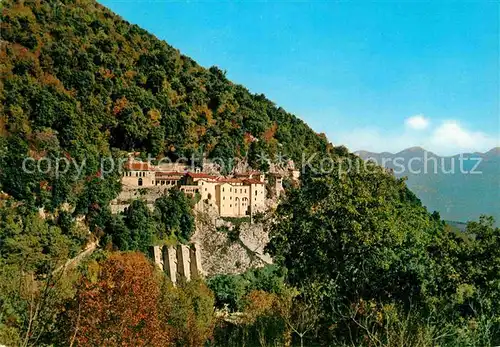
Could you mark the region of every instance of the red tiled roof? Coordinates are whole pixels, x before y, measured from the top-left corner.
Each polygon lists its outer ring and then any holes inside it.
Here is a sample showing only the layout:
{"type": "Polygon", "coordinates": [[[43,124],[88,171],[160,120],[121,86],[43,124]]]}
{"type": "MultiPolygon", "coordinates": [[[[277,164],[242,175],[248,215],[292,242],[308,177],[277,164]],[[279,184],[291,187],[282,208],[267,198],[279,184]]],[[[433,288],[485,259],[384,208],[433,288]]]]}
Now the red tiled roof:
{"type": "Polygon", "coordinates": [[[132,161],[134,162],[129,162],[125,163],[124,167],[128,170],[139,171],[154,171],[154,168],[151,166],[146,162],[132,161]]]}
{"type": "Polygon", "coordinates": [[[219,182],[228,183],[243,183],[243,181],[242,179],[234,178],[218,177],[215,179],[219,182]]]}
{"type": "Polygon", "coordinates": [[[188,172],[187,175],[193,178],[203,178],[214,179],[217,177],[204,173],[198,173],[188,172]]]}

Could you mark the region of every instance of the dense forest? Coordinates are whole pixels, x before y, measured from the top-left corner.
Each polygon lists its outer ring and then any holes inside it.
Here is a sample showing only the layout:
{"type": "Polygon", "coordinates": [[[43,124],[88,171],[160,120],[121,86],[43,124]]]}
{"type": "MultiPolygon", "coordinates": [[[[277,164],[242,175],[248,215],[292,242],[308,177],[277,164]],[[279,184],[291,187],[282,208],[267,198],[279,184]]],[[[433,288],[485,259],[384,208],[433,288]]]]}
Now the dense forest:
{"type": "Polygon", "coordinates": [[[449,228],[436,213],[430,213],[400,179],[376,165],[361,165],[362,160],[342,147],[333,147],[324,136],[313,132],[304,122],[273,104],[263,95],[253,95],[242,86],[231,83],[217,66],[206,69],[137,26],[130,24],[92,0],[26,1],[1,1],[0,113],[0,344],[30,346],[292,346],[490,346],[500,343],[500,231],[489,216],[468,224],[464,232],[449,228]],[[276,264],[237,275],[221,275],[172,285],[147,257],[148,248],[154,241],[187,242],[196,228],[191,199],[176,191],[157,200],[152,211],[139,198],[122,214],[112,215],[108,204],[120,192],[119,172],[101,168],[103,158],[121,158],[130,150],[173,159],[205,154],[212,158],[246,158],[253,167],[265,169],[259,157],[283,155],[300,163],[303,154],[320,153],[302,175],[300,187],[290,187],[276,210],[263,217],[269,228],[270,241],[267,249],[276,264]],[[320,169],[324,157],[333,158],[332,165],[341,165],[344,159],[360,165],[356,173],[320,169]],[[75,266],[63,266],[89,244],[99,249],[75,266]],[[48,158],[38,170],[25,170],[23,162],[27,158],[48,158]],[[52,164],[61,157],[73,164],[61,175],[52,164]]]}
{"type": "MultiPolygon", "coordinates": [[[[101,156],[117,155],[116,150],[137,151],[157,157],[201,157],[202,153],[226,160],[245,157],[252,165],[259,166],[258,156],[263,154],[271,158],[279,154],[299,161],[303,153],[324,152],[328,146],[325,136],[316,134],[301,120],[277,107],[263,95],[253,95],[244,88],[227,80],[223,71],[215,67],[206,70],[167,44],[138,27],[128,23],[93,1],[11,1],[2,3],[1,31],[2,35],[2,82],[0,86],[2,109],[1,125],[3,148],[11,149],[2,156],[2,167],[11,169],[2,171],[1,182],[3,191],[18,199],[31,200],[38,206],[56,207],[66,200],[76,205],[83,213],[96,197],[107,199],[114,192],[104,192],[84,180],[98,174],[101,156]],[[79,164],[86,160],[83,177],[74,182],[53,177],[50,170],[34,180],[17,171],[25,155],[37,157],[67,157],[79,164]]],[[[64,177],[71,177],[73,167],[64,177]]]]}

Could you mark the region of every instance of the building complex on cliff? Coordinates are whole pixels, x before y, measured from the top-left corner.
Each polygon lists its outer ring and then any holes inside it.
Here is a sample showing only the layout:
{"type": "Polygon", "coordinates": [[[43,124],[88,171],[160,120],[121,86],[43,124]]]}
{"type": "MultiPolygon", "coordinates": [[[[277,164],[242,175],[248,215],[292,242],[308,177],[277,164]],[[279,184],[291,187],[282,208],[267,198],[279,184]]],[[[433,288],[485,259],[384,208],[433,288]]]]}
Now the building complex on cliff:
{"type": "MultiPolygon", "coordinates": [[[[169,189],[175,188],[179,189],[189,196],[197,198],[196,208],[204,210],[209,209],[214,210],[220,217],[243,217],[266,209],[266,185],[267,181],[264,174],[258,171],[247,171],[234,174],[230,177],[214,174],[210,174],[196,170],[192,172],[178,164],[170,164],[159,166],[155,166],[148,163],[131,159],[125,164],[121,179],[123,188],[121,196],[118,200],[123,201],[122,205],[127,205],[126,200],[131,198],[134,192],[141,190],[146,193],[151,192],[153,196],[167,193],[169,189]],[[178,171],[171,170],[176,168],[178,171]]],[[[272,173],[273,188],[278,196],[283,189],[282,182],[283,174],[272,173]]]]}

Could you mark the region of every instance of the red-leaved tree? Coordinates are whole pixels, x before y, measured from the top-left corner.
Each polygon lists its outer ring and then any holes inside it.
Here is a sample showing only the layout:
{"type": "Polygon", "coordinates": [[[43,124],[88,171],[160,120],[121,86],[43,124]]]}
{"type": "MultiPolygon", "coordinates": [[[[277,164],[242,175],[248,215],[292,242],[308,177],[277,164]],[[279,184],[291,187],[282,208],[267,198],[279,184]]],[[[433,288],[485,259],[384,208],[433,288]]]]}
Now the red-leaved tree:
{"type": "Polygon", "coordinates": [[[104,261],[93,276],[90,270],[87,275],[83,276],[79,283],[74,305],[69,312],[72,329],[70,338],[70,345],[93,346],[168,346],[170,342],[168,327],[160,321],[158,313],[159,287],[155,276],[153,267],[141,253],[115,253],[104,261]]]}

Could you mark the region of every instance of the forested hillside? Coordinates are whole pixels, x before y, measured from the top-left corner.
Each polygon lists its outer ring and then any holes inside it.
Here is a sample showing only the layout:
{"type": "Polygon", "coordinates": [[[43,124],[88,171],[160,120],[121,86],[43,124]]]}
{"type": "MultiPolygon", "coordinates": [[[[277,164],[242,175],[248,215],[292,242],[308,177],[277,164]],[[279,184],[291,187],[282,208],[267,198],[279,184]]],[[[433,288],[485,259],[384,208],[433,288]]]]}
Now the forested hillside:
{"type": "Polygon", "coordinates": [[[332,147],[323,135],[316,134],[303,122],[260,95],[251,95],[244,87],[231,83],[219,68],[204,69],[166,43],[118,17],[92,0],[26,1],[1,1],[0,108],[0,344],[27,346],[279,346],[345,346],[474,347],[500,344],[500,229],[494,227],[494,218],[483,216],[459,232],[445,225],[437,212],[431,214],[401,179],[375,164],[363,165],[362,159],[341,147],[332,147]],[[238,275],[221,275],[205,280],[201,278],[173,286],[164,273],[145,256],[152,244],[187,242],[196,228],[191,199],[176,189],[156,200],[152,209],[139,197],[123,213],[111,215],[108,203],[120,192],[119,173],[101,165],[105,157],[122,158],[127,150],[174,158],[199,153],[226,160],[246,157],[254,167],[262,166],[260,156],[283,155],[300,162],[303,154],[320,152],[302,174],[300,186],[290,186],[275,209],[260,217],[269,228],[270,241],[267,247],[275,265],[238,275]],[[88,244],[99,245],[94,253],[71,268],[64,265],[88,244]],[[59,157],[69,162],[63,173],[55,165],[59,157]],[[25,158],[32,158],[41,166],[25,168],[25,158]],[[349,163],[354,171],[344,171],[349,163]]]}
{"type": "MultiPolygon", "coordinates": [[[[9,148],[8,153],[1,153],[2,166],[1,189],[17,198],[25,200],[42,199],[36,203],[55,206],[68,199],[79,204],[84,213],[89,202],[95,202],[84,180],[70,182],[47,175],[24,177],[19,171],[24,156],[65,156],[81,163],[86,158],[85,179],[97,174],[99,157],[110,154],[112,148],[129,151],[135,150],[161,157],[166,155],[174,159],[181,156],[190,157],[194,153],[206,153],[210,156],[225,159],[247,157],[252,165],[259,165],[258,156],[264,154],[272,158],[279,153],[299,161],[303,152],[325,151],[327,144],[325,136],[315,134],[304,122],[275,105],[263,95],[253,95],[246,89],[227,80],[223,71],[216,67],[205,69],[167,44],[135,25],[130,24],[92,0],[74,1],[3,1],[0,22],[2,35],[0,96],[2,105],[0,123],[2,148],[9,148]]],[[[100,192],[106,201],[108,192],[100,192]]]]}

